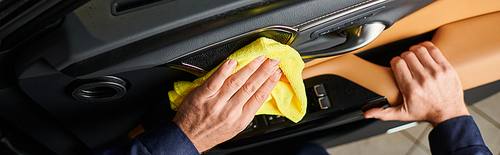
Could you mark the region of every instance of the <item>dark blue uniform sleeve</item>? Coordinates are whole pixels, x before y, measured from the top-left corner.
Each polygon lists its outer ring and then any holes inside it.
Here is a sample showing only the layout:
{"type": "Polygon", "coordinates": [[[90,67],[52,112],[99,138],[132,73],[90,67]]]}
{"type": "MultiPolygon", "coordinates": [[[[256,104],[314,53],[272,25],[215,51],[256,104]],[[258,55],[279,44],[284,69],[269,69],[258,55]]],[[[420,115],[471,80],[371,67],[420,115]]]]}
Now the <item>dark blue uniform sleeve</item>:
{"type": "Polygon", "coordinates": [[[429,140],[431,151],[433,155],[452,154],[463,155],[461,154],[488,155],[492,155],[492,154],[485,144],[483,140],[479,130],[476,124],[471,116],[461,116],[443,122],[437,125],[431,132],[429,136],[429,140]]]}
{"type": "Polygon", "coordinates": [[[193,155],[199,155],[199,153],[195,147],[189,139],[184,133],[174,122],[170,121],[165,121],[148,130],[134,138],[129,144],[123,147],[111,148],[95,154],[97,155],[106,154],[119,155],[123,154],[132,155],[193,155]]]}

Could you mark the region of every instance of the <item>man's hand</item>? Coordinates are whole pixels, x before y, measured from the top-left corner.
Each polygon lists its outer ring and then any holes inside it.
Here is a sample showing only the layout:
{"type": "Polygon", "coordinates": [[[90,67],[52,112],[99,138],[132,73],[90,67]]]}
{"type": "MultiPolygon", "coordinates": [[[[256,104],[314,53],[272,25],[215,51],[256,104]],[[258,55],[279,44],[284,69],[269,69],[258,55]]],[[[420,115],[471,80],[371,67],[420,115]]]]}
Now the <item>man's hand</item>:
{"type": "Polygon", "coordinates": [[[259,56],[245,67],[231,76],[231,74],[238,62],[234,60],[228,60],[220,66],[220,68],[200,86],[192,91],[182,102],[176,115],[173,120],[189,138],[200,153],[205,151],[233,137],[238,133],[245,129],[253,118],[257,111],[266,100],[276,84],[279,80],[282,74],[280,69],[276,70],[279,60],[267,59],[263,56],[259,56]]]}
{"type": "Polygon", "coordinates": [[[404,103],[398,106],[384,109],[380,108],[371,109],[365,112],[365,118],[375,118],[383,120],[420,121],[428,121],[434,126],[446,120],[460,116],[470,115],[465,104],[463,97],[463,90],[457,73],[435,45],[427,41],[411,47],[409,51],[403,53],[399,56],[393,58],[390,63],[398,84],[398,86],[403,96],[404,103]]]}

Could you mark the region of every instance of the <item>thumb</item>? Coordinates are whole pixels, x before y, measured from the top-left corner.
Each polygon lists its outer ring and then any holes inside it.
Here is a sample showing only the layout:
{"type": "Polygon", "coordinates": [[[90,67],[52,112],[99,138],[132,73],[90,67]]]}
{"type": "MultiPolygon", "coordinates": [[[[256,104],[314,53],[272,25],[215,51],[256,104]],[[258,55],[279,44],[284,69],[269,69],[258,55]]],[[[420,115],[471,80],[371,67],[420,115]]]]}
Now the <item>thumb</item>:
{"type": "Polygon", "coordinates": [[[379,119],[384,121],[393,120],[398,120],[402,118],[403,114],[400,110],[400,106],[396,106],[398,107],[390,107],[383,109],[385,108],[373,108],[365,112],[364,115],[365,118],[374,118],[379,119]]]}

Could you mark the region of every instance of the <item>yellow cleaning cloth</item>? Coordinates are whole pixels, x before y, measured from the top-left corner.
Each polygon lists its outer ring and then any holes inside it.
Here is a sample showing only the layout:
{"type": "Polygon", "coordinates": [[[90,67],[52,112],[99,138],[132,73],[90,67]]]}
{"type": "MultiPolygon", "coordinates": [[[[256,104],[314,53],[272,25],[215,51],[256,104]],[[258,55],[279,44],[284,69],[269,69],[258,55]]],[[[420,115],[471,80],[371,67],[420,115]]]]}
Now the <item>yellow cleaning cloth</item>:
{"type": "MultiPolygon", "coordinates": [[[[306,96],[305,89],[302,78],[302,71],[304,67],[304,63],[301,58],[298,52],[289,46],[282,44],[271,39],[265,38],[264,37],[258,39],[250,44],[238,50],[228,57],[227,59],[233,59],[239,62],[233,73],[233,74],[241,69],[258,56],[263,55],[271,59],[279,59],[281,60],[278,66],[282,70],[283,76],[272,91],[271,94],[257,112],[257,115],[261,114],[278,115],[286,117],[296,123],[302,119],[306,112],[307,101],[306,96]]],[[[220,65],[205,75],[191,82],[185,81],[179,81],[174,83],[174,90],[168,92],[168,95],[171,102],[171,107],[173,110],[177,110],[183,99],[195,88],[202,84],[207,78],[211,76],[213,72],[219,68],[220,65]]]]}

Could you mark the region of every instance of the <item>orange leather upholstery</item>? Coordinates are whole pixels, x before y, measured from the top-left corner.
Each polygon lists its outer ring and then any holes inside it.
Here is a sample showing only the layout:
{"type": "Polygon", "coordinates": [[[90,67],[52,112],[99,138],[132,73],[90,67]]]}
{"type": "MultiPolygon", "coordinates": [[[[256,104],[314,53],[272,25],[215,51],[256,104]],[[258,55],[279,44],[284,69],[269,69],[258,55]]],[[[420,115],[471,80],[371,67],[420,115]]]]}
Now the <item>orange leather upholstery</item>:
{"type": "MultiPolygon", "coordinates": [[[[497,12],[456,22],[440,27],[435,34],[432,40],[441,50],[445,56],[455,68],[459,75],[464,89],[468,89],[482,85],[500,79],[500,30],[497,25],[500,25],[500,12],[497,12]]],[[[391,69],[387,67],[380,66],[364,60],[354,55],[354,53],[350,53],[345,55],[314,65],[304,69],[303,76],[304,79],[324,74],[333,74],[341,76],[361,85],[366,88],[374,92],[387,97],[390,104],[395,105],[401,103],[402,100],[394,78],[391,69]]]]}
{"type": "MultiPolygon", "coordinates": [[[[500,0],[438,0],[425,7],[409,15],[398,21],[391,27],[387,29],[375,40],[373,42],[362,48],[353,52],[356,53],[399,40],[421,34],[434,30],[443,25],[460,20],[469,18],[480,15],[500,11],[500,0]]],[[[336,57],[329,57],[327,58],[322,58],[313,60],[307,63],[306,64],[305,68],[312,66],[336,57]]]]}
{"type": "Polygon", "coordinates": [[[468,89],[500,79],[500,12],[498,12],[457,22],[443,26],[437,30],[432,40],[454,67],[459,76],[464,89],[468,89]]]}

